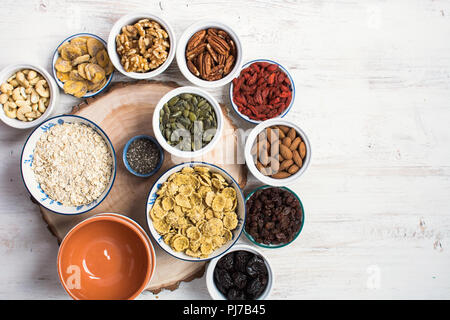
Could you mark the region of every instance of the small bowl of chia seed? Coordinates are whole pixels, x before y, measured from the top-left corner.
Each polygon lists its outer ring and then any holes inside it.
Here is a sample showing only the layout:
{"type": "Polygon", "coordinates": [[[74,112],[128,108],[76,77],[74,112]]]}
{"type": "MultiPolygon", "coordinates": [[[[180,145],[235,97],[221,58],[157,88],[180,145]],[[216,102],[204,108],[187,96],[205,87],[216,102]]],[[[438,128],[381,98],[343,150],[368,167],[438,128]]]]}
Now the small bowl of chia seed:
{"type": "Polygon", "coordinates": [[[153,175],[161,168],[164,158],[164,152],[162,148],[154,137],[147,135],[139,135],[130,139],[125,145],[123,152],[123,161],[125,166],[129,172],[136,176],[145,178],[153,175]]]}

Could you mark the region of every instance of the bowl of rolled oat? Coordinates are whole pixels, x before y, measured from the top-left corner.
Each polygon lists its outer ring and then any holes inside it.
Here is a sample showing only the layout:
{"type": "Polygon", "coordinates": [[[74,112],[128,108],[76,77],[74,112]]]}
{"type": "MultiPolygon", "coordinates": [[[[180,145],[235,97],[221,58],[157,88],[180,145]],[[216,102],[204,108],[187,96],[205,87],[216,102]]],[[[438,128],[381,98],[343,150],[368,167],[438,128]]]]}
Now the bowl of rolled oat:
{"type": "Polygon", "coordinates": [[[113,26],[109,34],[107,47],[110,58],[115,68],[125,76],[135,79],[147,79],[152,78],[160,74],[167,69],[175,56],[176,40],[174,31],[167,21],[153,14],[147,13],[132,13],[121,17],[113,26]]]}
{"type": "Polygon", "coordinates": [[[47,120],[34,129],[25,142],[22,152],[20,163],[21,174],[25,186],[30,194],[42,207],[59,214],[72,215],[84,213],[98,206],[108,195],[113,185],[116,174],[116,157],[114,147],[105,132],[95,123],[85,118],[74,115],[60,115],[47,120]]]}

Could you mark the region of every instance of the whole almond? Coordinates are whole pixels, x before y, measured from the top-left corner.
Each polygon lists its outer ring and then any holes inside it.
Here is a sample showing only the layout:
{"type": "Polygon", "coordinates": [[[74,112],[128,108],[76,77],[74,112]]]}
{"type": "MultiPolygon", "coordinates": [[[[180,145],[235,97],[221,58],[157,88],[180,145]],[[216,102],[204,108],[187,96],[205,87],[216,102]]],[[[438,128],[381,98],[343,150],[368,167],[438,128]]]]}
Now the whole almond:
{"type": "Polygon", "coordinates": [[[295,162],[292,160],[285,160],[281,162],[279,169],[280,170],[282,171],[287,169],[295,162]]]}
{"type": "Polygon", "coordinates": [[[278,179],[283,179],[289,177],[291,174],[285,171],[280,171],[270,176],[273,178],[278,179]]]}
{"type": "Polygon", "coordinates": [[[278,125],[278,128],[282,131],[283,131],[284,134],[287,135],[290,129],[288,126],[280,125],[278,125]]]}
{"type": "Polygon", "coordinates": [[[279,150],[281,155],[284,159],[288,159],[288,160],[292,159],[292,152],[289,148],[282,144],[279,145],[279,150]]]}
{"type": "Polygon", "coordinates": [[[296,138],[297,134],[294,128],[290,128],[287,134],[286,134],[290,139],[291,137],[291,141],[292,141],[296,138]]]}
{"type": "Polygon", "coordinates": [[[292,151],[298,148],[299,145],[302,141],[300,137],[296,137],[292,142],[290,146],[289,147],[291,151],[292,151]]]}
{"type": "Polygon", "coordinates": [[[284,145],[289,148],[291,146],[292,140],[290,137],[285,137],[282,142],[283,144],[284,145]]]}
{"type": "Polygon", "coordinates": [[[300,168],[295,164],[293,164],[293,165],[289,167],[288,171],[289,175],[290,173],[291,175],[297,173],[300,168]]]}
{"type": "Polygon", "coordinates": [[[302,158],[301,157],[298,151],[296,150],[294,150],[293,153],[293,160],[298,167],[301,168],[303,164],[302,158]]]}
{"type": "Polygon", "coordinates": [[[304,142],[302,141],[299,146],[299,153],[302,159],[304,159],[306,154],[306,146],[304,142]]]}

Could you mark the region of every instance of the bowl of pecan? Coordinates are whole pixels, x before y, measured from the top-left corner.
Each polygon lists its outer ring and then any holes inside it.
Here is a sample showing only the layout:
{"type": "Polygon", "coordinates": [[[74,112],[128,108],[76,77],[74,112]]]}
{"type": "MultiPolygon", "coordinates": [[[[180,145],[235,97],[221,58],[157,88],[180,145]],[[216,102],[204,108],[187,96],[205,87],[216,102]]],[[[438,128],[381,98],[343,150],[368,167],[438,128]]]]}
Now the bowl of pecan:
{"type": "Polygon", "coordinates": [[[213,88],[222,86],[230,82],[236,75],[239,72],[242,61],[242,47],[241,42],[237,34],[227,25],[223,23],[211,21],[200,21],[187,28],[179,40],[176,56],[178,66],[183,75],[191,82],[197,86],[213,88]]]}
{"type": "Polygon", "coordinates": [[[256,124],[269,119],[284,117],[292,108],[295,96],[295,88],[293,80],[287,69],[280,64],[274,61],[266,59],[257,59],[244,64],[241,71],[237,77],[232,80],[229,91],[231,103],[237,114],[246,121],[256,124]]]}
{"type": "Polygon", "coordinates": [[[123,16],[115,23],[110,32],[108,39],[108,53],[115,68],[125,76],[135,79],[147,79],[152,78],[160,74],[166,70],[172,61],[175,55],[176,41],[175,34],[169,23],[165,20],[155,15],[148,13],[134,13],[123,16]]]}
{"type": "Polygon", "coordinates": [[[276,186],[285,186],[294,182],[306,171],[309,166],[311,158],[311,146],[308,138],[304,131],[297,125],[289,121],[282,119],[271,119],[263,122],[256,126],[250,133],[246,141],[244,152],[247,166],[254,177],[264,184],[276,186]]]}
{"type": "Polygon", "coordinates": [[[275,187],[266,185],[258,188],[249,193],[246,198],[246,206],[247,214],[244,229],[244,233],[251,242],[261,247],[274,249],[286,246],[292,243],[298,237],[302,230],[304,223],[304,210],[302,202],[296,193],[287,187],[275,187]]]}

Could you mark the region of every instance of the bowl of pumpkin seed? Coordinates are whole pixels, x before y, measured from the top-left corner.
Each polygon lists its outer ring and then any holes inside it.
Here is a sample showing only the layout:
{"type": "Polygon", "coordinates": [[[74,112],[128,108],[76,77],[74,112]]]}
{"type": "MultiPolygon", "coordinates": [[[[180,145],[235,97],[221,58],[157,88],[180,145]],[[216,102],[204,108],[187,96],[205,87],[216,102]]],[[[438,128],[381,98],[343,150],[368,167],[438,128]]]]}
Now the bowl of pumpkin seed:
{"type": "Polygon", "coordinates": [[[203,155],[212,150],[219,140],[223,130],[224,123],[221,107],[214,97],[207,92],[196,87],[186,86],[174,89],[165,94],[158,103],[154,110],[152,122],[155,137],[161,146],[172,155],[182,158],[196,158],[203,155]]]}

